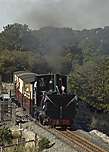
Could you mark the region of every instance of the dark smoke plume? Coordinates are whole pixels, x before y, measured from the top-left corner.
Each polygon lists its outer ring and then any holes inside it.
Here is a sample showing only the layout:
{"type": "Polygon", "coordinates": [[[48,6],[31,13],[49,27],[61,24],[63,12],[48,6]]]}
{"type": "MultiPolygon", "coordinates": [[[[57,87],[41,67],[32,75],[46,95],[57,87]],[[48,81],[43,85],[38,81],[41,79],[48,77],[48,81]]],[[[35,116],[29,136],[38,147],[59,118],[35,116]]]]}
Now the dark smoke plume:
{"type": "Polygon", "coordinates": [[[78,29],[91,28],[100,27],[104,26],[109,25],[108,15],[109,13],[109,1],[107,0],[0,0],[0,12],[1,16],[0,21],[1,27],[3,24],[3,26],[7,24],[17,22],[29,24],[30,26],[31,27],[36,29],[42,27],[46,26],[65,27],[71,27],[74,29],[78,29]]]}
{"type": "Polygon", "coordinates": [[[108,0],[102,1],[104,0],[24,0],[22,1],[16,3],[18,3],[17,5],[20,11],[20,15],[22,16],[18,16],[18,18],[22,23],[22,21],[25,22],[35,28],[38,28],[46,26],[65,27],[71,27],[75,29],[99,27],[101,27],[109,24],[108,16],[109,12],[109,2],[108,0]]]}

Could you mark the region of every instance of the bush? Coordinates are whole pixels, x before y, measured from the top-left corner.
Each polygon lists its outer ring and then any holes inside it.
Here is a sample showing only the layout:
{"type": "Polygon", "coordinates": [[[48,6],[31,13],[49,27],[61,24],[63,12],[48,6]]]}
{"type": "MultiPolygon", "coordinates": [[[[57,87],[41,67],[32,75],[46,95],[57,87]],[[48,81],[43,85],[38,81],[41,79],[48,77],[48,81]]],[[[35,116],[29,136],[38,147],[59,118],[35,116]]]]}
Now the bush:
{"type": "Polygon", "coordinates": [[[45,149],[48,149],[50,147],[49,143],[50,145],[50,141],[46,138],[45,137],[41,139],[38,144],[39,148],[39,152],[45,149]]]}
{"type": "Polygon", "coordinates": [[[3,145],[7,143],[11,143],[12,141],[12,133],[10,129],[6,127],[5,127],[1,129],[0,130],[0,144],[4,144],[3,145]]]}

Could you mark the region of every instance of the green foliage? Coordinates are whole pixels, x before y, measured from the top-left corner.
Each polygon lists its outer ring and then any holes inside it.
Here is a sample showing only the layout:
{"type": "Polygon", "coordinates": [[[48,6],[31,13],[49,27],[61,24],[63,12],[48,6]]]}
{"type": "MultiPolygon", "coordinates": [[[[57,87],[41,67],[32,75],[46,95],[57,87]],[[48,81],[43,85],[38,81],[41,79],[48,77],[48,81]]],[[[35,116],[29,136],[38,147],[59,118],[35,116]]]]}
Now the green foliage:
{"type": "Polygon", "coordinates": [[[2,51],[4,52],[0,52],[0,74],[11,74],[15,71],[20,70],[27,70],[32,71],[37,73],[41,73],[42,70],[44,72],[42,73],[49,71],[47,68],[48,68],[46,60],[39,54],[35,54],[31,52],[25,52],[13,51],[11,52],[7,50],[2,51]]]}
{"type": "Polygon", "coordinates": [[[44,138],[41,139],[38,144],[39,148],[39,151],[44,151],[42,150],[46,149],[50,147],[49,143],[50,145],[50,141],[48,139],[44,137],[44,138]]]}
{"type": "MultiPolygon", "coordinates": [[[[75,86],[76,90],[79,94],[84,94],[83,99],[87,98],[85,91],[88,92],[94,96],[96,95],[98,98],[97,92],[92,91],[94,86],[95,88],[94,81],[99,84],[101,84],[99,81],[102,81],[102,71],[98,73],[100,66],[96,66],[96,59],[100,60],[101,56],[97,54],[102,50],[101,45],[101,41],[99,45],[100,36],[96,34],[96,30],[92,30],[90,31],[86,30],[82,31],[75,31],[75,32],[70,29],[47,28],[40,29],[39,31],[31,31],[27,25],[22,25],[15,23],[17,24],[8,25],[4,27],[4,31],[0,33],[0,45],[1,49],[5,49],[0,52],[0,74],[11,74],[17,70],[29,70],[38,73],[46,73],[48,72],[68,74],[71,70],[71,69],[75,70],[73,77],[71,81],[72,87],[75,86]],[[96,81],[95,77],[99,77],[98,82],[96,81]],[[28,50],[32,50],[32,52],[28,51],[25,52],[26,48],[28,50]],[[89,89],[87,86],[90,84],[89,89]],[[57,42],[57,38],[58,40],[60,42],[57,42]],[[85,64],[82,66],[83,62],[85,64]],[[36,43],[39,42],[39,45],[36,43]],[[90,69],[89,71],[86,69],[90,69]],[[95,73],[92,71],[96,71],[95,73]],[[57,36],[58,33],[58,38],[57,36]]],[[[100,95],[103,89],[102,90],[100,86],[97,88],[100,95]]],[[[108,90],[108,86],[106,84],[105,93],[108,90]]],[[[103,32],[102,29],[97,29],[100,33],[103,32]]],[[[109,28],[104,29],[107,31],[109,28]]],[[[108,37],[107,33],[104,34],[108,37]]],[[[106,40],[104,36],[105,42],[106,40]]],[[[105,83],[107,83],[106,80],[106,78],[105,83]]]]}
{"type": "Polygon", "coordinates": [[[24,24],[24,25],[16,23],[14,24],[10,24],[4,27],[4,31],[2,33],[1,31],[0,38],[0,49],[2,50],[6,49],[11,50],[20,50],[18,51],[26,50],[30,50],[34,49],[36,45],[36,41],[35,41],[33,36],[29,28],[28,29],[28,25],[24,24]]]}
{"type": "Polygon", "coordinates": [[[107,110],[109,102],[109,59],[107,58],[106,60],[106,58],[96,63],[90,64],[88,63],[81,66],[76,67],[75,71],[72,72],[69,79],[70,84],[70,88],[80,96],[81,98],[82,99],[87,102],[94,107],[97,107],[99,109],[103,109],[107,110]]]}
{"type": "Polygon", "coordinates": [[[0,143],[2,144],[11,143],[12,141],[12,133],[10,129],[5,127],[3,128],[1,128],[0,131],[0,143]]]}

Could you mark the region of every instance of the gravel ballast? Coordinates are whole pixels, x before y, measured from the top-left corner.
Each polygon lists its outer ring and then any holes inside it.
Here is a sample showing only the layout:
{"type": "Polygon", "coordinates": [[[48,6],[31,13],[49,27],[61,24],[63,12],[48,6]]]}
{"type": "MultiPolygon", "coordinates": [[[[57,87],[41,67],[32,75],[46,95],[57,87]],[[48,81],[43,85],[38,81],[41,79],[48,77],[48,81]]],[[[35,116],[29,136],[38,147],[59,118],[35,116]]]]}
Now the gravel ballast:
{"type": "Polygon", "coordinates": [[[51,143],[56,143],[49,149],[43,151],[47,152],[78,152],[69,145],[63,141],[62,141],[59,139],[57,137],[46,130],[45,130],[39,126],[37,125],[33,122],[29,122],[22,125],[22,126],[25,130],[25,128],[30,130],[34,132],[35,134],[36,132],[39,137],[44,137],[48,138],[51,143]]]}

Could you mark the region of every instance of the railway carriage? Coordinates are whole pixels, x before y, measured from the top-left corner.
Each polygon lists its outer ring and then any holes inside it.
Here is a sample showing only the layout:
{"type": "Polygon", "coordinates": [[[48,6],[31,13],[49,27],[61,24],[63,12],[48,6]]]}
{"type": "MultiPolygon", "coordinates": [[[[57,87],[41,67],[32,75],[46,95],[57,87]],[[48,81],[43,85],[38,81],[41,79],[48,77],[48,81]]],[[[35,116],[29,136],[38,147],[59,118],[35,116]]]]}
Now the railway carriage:
{"type": "Polygon", "coordinates": [[[29,113],[27,114],[32,114],[33,98],[33,91],[34,83],[36,78],[36,74],[34,73],[33,73],[26,71],[18,71],[20,72],[16,72],[15,71],[14,76],[15,92],[17,101],[18,101],[23,108],[29,113]]]}

